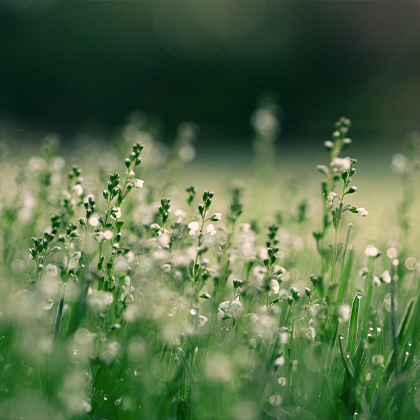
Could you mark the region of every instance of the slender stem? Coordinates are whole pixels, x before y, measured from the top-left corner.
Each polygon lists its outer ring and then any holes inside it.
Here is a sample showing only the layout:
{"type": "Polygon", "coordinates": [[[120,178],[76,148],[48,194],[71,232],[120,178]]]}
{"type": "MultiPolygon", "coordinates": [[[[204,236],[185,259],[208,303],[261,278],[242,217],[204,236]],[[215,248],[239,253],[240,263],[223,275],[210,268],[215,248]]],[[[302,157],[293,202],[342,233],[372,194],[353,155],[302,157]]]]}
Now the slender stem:
{"type": "Polygon", "coordinates": [[[63,285],[62,289],[56,318],[54,331],[53,338],[54,342],[58,341],[61,324],[63,309],[65,297],[65,292],[67,283],[66,281],[63,285]]]}
{"type": "Polygon", "coordinates": [[[399,349],[397,331],[397,324],[395,303],[396,287],[394,278],[396,269],[398,262],[394,259],[391,264],[391,281],[390,285],[391,303],[391,326],[393,342],[393,352],[392,359],[393,369],[395,373],[398,371],[398,351],[399,349]]]}

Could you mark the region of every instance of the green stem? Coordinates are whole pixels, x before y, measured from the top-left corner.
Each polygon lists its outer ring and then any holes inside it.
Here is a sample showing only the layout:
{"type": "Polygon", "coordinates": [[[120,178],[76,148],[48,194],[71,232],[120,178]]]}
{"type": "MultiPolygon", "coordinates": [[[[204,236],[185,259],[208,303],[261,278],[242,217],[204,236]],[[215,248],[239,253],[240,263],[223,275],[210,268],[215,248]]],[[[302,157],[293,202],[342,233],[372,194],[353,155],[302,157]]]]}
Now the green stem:
{"type": "Polygon", "coordinates": [[[372,286],[374,263],[374,257],[369,257],[368,264],[368,271],[366,275],[365,288],[365,297],[363,305],[361,321],[361,335],[362,339],[365,338],[368,329],[372,298],[373,290],[373,284],[372,286]]]}

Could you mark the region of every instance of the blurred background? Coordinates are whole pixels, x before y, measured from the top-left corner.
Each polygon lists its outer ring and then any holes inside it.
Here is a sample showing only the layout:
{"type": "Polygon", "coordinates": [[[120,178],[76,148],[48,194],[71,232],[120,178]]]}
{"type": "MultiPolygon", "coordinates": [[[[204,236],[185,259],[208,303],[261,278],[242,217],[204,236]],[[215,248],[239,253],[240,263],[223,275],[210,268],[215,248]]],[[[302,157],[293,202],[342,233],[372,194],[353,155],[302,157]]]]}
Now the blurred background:
{"type": "Polygon", "coordinates": [[[82,131],[105,141],[124,125],[133,111],[141,109],[153,124],[160,140],[171,144],[181,121],[192,121],[199,126],[198,151],[237,150],[250,150],[253,132],[249,119],[262,95],[267,92],[278,102],[279,132],[278,147],[299,150],[329,138],[335,121],[342,116],[352,119],[351,137],[367,150],[376,149],[372,144],[381,143],[381,152],[397,150],[407,133],[420,128],[420,2],[287,1],[104,1],[2,0],[0,7],[0,127],[2,135],[13,141],[38,142],[46,133],[55,132],[64,144],[70,145],[82,131]]]}

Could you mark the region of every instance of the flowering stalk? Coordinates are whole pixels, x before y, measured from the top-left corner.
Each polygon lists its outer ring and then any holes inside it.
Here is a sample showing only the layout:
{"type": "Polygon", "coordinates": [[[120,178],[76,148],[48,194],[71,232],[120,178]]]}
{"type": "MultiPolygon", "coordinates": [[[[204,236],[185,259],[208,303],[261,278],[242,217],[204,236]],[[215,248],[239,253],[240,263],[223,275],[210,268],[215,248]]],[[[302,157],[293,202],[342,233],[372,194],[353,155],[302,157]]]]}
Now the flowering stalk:
{"type": "MultiPolygon", "coordinates": [[[[346,137],[351,122],[348,119],[342,118],[336,124],[336,130],[333,134],[333,141],[326,141],[324,145],[330,155],[330,167],[323,165],[318,165],[318,170],[325,175],[325,179],[322,183],[322,198],[323,202],[322,215],[322,223],[321,230],[313,233],[316,243],[318,252],[321,258],[321,275],[319,279],[318,289],[321,295],[324,296],[325,290],[325,277],[330,270],[330,283],[334,285],[335,279],[335,271],[339,256],[343,250],[343,246],[338,241],[339,227],[342,216],[347,210],[360,216],[365,216],[369,213],[363,208],[357,208],[349,204],[344,205],[344,200],[345,196],[355,193],[358,189],[350,184],[352,177],[356,171],[355,167],[356,159],[347,158],[340,158],[339,155],[352,141],[346,137]],[[334,242],[330,249],[325,243],[328,230],[333,224],[334,232],[334,242]],[[339,181],[342,183],[341,190],[339,194],[334,191],[339,181]],[[333,208],[334,200],[338,202],[337,206],[333,208]]],[[[342,266],[340,278],[342,278],[343,270],[342,266]]],[[[348,236],[345,247],[346,249],[348,245],[348,236]]]]}
{"type": "MultiPolygon", "coordinates": [[[[231,273],[230,265],[231,247],[232,247],[235,230],[237,220],[243,211],[243,205],[240,201],[240,191],[238,188],[234,188],[232,192],[232,199],[230,207],[230,211],[227,217],[227,220],[229,225],[228,232],[226,236],[226,241],[220,244],[221,251],[218,255],[218,263],[221,268],[218,276],[214,278],[214,288],[215,300],[218,301],[224,298],[224,292],[226,284],[231,273]]],[[[221,214],[215,214],[215,215],[219,221],[221,214]]],[[[234,292],[237,287],[234,286],[234,292]]]]}
{"type": "MultiPolygon", "coordinates": [[[[107,189],[102,192],[107,205],[105,216],[105,220],[102,221],[102,228],[105,229],[108,227],[108,220],[110,216],[114,219],[112,228],[110,238],[106,238],[107,230],[103,234],[105,239],[110,239],[111,252],[111,256],[106,265],[107,281],[105,285],[103,279],[99,284],[99,291],[104,286],[106,290],[110,290],[114,288],[113,283],[115,283],[114,274],[116,261],[119,250],[119,243],[121,239],[121,232],[124,222],[120,220],[121,214],[121,206],[124,200],[133,187],[140,188],[143,186],[143,180],[133,180],[134,172],[134,168],[142,163],[140,155],[144,147],[138,143],[133,146],[133,150],[125,161],[126,171],[125,179],[122,188],[119,184],[120,179],[118,173],[111,174],[107,189]],[[113,199],[116,198],[115,206],[111,207],[113,199]]],[[[104,260],[102,255],[103,249],[104,241],[102,238],[99,249],[99,255],[98,270],[102,271],[104,260]]]]}

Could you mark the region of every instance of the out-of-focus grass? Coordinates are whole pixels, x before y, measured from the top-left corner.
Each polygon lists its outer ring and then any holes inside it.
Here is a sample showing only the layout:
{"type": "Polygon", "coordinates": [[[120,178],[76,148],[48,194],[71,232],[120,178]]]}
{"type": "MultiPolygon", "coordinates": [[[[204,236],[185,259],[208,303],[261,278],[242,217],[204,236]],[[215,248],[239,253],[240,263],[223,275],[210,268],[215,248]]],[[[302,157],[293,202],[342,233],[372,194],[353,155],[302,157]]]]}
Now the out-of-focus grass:
{"type": "Polygon", "coordinates": [[[321,215],[336,210],[321,193],[322,174],[317,171],[316,164],[324,164],[339,186],[342,172],[331,163],[319,140],[297,150],[291,146],[278,149],[276,161],[266,158],[275,151],[273,140],[262,138],[262,148],[254,154],[219,146],[202,148],[194,162],[187,163],[194,129],[184,125],[172,149],[166,149],[132,126],[113,147],[88,142],[71,150],[63,161],[53,141],[35,156],[5,148],[1,168],[1,194],[0,373],[0,415],[7,419],[26,418],[214,419],[359,418],[413,418],[418,415],[419,355],[417,330],[419,307],[417,280],[419,251],[416,245],[418,231],[417,166],[404,178],[391,170],[392,148],[372,153],[373,145],[351,147],[341,154],[359,159],[352,180],[358,192],[343,198],[357,213],[362,206],[370,213],[364,218],[345,211],[335,236],[331,225],[317,249],[313,234],[322,230],[321,215]],[[133,141],[145,142],[142,165],[135,165],[129,152],[133,141]],[[189,205],[185,185],[195,185],[197,194],[189,205]],[[52,238],[50,217],[58,214],[60,221],[52,238]],[[127,198],[119,193],[126,185],[134,186],[127,198]],[[168,223],[163,219],[168,203],[164,198],[171,198],[168,223]],[[81,178],[76,170],[67,175],[74,162],[82,168],[81,178]],[[411,181],[412,204],[403,189],[411,181]],[[353,223],[350,242],[346,241],[347,223],[353,223]],[[117,171],[120,175],[114,186],[110,175],[117,171]],[[232,194],[232,187],[240,187],[242,194],[232,194]],[[34,260],[26,258],[30,247],[34,260]]]}

